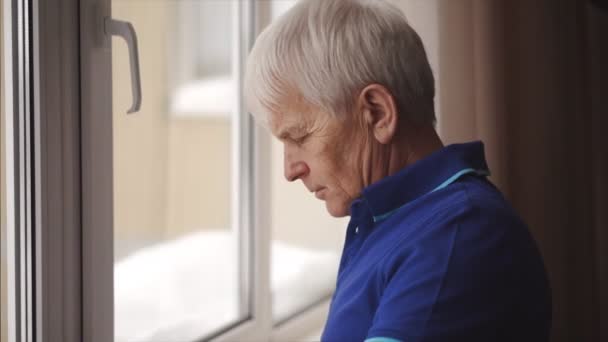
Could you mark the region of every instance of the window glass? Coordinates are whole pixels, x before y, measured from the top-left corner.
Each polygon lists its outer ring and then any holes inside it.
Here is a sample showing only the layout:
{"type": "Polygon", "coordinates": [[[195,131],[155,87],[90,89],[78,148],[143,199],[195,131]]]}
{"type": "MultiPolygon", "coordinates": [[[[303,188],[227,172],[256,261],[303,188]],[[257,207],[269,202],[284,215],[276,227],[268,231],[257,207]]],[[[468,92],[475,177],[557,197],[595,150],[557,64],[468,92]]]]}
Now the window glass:
{"type": "Polygon", "coordinates": [[[233,202],[235,172],[233,135],[236,112],[236,75],[233,67],[235,34],[234,29],[236,0],[164,1],[112,0],[112,18],[132,22],[138,36],[143,100],[140,113],[125,114],[132,102],[128,50],[123,40],[112,39],[114,194],[115,298],[115,341],[193,341],[217,332],[249,316],[247,301],[240,286],[239,237],[233,202]]]}
{"type": "Polygon", "coordinates": [[[348,218],[334,218],[329,215],[323,202],[315,198],[313,194],[309,193],[301,182],[288,183],[283,176],[283,155],[281,143],[274,140],[272,150],[272,231],[273,241],[271,253],[272,264],[271,269],[273,304],[273,315],[275,322],[280,322],[330,296],[334,289],[343,241],[348,218]]]}

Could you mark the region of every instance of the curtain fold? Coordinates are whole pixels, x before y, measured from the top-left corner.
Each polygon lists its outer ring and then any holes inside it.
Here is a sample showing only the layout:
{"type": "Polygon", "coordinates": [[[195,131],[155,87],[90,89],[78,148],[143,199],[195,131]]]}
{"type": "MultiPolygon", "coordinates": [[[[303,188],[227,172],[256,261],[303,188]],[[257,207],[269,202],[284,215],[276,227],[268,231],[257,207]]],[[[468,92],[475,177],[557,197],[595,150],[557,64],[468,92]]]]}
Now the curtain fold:
{"type": "Polygon", "coordinates": [[[587,74],[589,85],[589,96],[591,119],[592,172],[590,176],[592,183],[592,205],[593,211],[592,220],[594,244],[592,247],[594,251],[595,269],[595,281],[597,285],[596,304],[594,308],[595,323],[598,327],[598,341],[608,341],[608,143],[605,132],[608,128],[608,0],[596,1],[598,7],[588,5],[586,9],[587,23],[586,27],[588,37],[587,74]]]}
{"type": "Polygon", "coordinates": [[[551,279],[554,309],[553,341],[608,341],[608,232],[608,197],[608,153],[604,130],[608,129],[608,74],[606,64],[608,60],[608,14],[590,3],[570,0],[462,0],[458,1],[444,0],[439,3],[439,79],[440,108],[438,129],[445,143],[451,143],[479,139],[484,140],[493,180],[527,222],[540,247],[551,279]]]}

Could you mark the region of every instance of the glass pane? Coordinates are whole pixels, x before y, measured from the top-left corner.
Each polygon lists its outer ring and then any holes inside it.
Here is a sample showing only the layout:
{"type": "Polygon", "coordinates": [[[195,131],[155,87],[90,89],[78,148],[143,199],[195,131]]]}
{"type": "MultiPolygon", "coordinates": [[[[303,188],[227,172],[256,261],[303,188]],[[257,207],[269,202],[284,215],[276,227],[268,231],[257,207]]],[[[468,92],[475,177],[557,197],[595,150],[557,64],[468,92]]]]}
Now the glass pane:
{"type": "Polygon", "coordinates": [[[283,146],[275,140],[272,149],[272,229],[273,242],[272,247],[271,283],[273,294],[273,317],[276,323],[282,321],[331,295],[334,288],[348,218],[332,218],[327,211],[324,202],[317,199],[307,191],[301,182],[288,183],[283,176],[283,146]]]}
{"type": "Polygon", "coordinates": [[[126,115],[132,101],[128,51],[123,40],[113,38],[113,101],[115,292],[115,341],[192,341],[211,334],[248,316],[240,287],[237,222],[233,217],[237,212],[233,205],[233,174],[237,169],[232,163],[235,109],[237,89],[233,65],[235,58],[235,7],[238,1],[220,0],[180,1],[166,0],[112,0],[112,17],[132,23],[138,35],[143,101],[140,113],[126,115]]]}
{"type": "MultiPolygon", "coordinates": [[[[282,321],[304,310],[332,294],[334,288],[345,231],[348,219],[344,218],[337,219],[330,216],[325,207],[324,202],[318,200],[306,190],[301,182],[288,183],[283,177],[283,152],[281,143],[273,138],[272,153],[272,184],[272,234],[273,238],[272,249],[271,281],[273,300],[273,317],[276,323],[282,321]]],[[[292,0],[272,0],[271,5],[272,18],[275,19],[296,3],[292,0]]]]}

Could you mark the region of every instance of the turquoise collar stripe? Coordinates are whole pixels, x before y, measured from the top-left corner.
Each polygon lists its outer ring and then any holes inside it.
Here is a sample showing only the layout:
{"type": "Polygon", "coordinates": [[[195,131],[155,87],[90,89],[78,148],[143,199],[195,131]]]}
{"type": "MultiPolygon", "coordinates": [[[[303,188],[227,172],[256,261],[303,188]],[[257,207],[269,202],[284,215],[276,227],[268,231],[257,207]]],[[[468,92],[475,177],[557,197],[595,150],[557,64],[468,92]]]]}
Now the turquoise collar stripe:
{"type": "Polygon", "coordinates": [[[481,176],[489,176],[489,171],[485,170],[478,170],[471,168],[468,168],[461,170],[449,178],[441,184],[431,191],[431,193],[444,188],[454,182],[462,176],[467,174],[471,174],[472,173],[481,176]]]}
{"type": "Polygon", "coordinates": [[[369,338],[364,341],[365,342],[404,342],[402,341],[397,339],[386,337],[372,337],[374,338],[369,338]]]}
{"type": "MultiPolygon", "coordinates": [[[[466,168],[459,171],[450,177],[445,181],[428,193],[431,193],[444,188],[451,184],[457,180],[461,177],[467,174],[474,174],[480,176],[489,176],[490,172],[487,170],[479,170],[471,168],[466,168]]],[[[404,206],[402,206],[395,209],[384,214],[373,217],[373,221],[376,223],[381,221],[387,218],[404,206]]]]}

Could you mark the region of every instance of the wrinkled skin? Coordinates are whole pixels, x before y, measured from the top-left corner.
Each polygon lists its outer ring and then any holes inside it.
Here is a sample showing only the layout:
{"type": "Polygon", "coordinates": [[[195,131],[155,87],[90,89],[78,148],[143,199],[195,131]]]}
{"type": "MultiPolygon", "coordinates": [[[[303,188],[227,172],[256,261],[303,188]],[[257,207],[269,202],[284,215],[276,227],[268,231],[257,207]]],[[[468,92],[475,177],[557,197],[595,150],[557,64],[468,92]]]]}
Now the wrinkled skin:
{"type": "Polygon", "coordinates": [[[284,144],[284,176],[289,181],[301,180],[310,192],[314,192],[317,198],[325,201],[328,212],[333,216],[340,217],[349,215],[351,203],[359,196],[365,187],[398,171],[408,165],[442,147],[441,143],[432,125],[415,125],[400,119],[394,99],[387,89],[377,84],[372,84],[362,90],[356,98],[352,113],[344,118],[336,118],[313,107],[296,97],[286,98],[279,110],[274,111],[269,120],[271,132],[284,144]]]}

